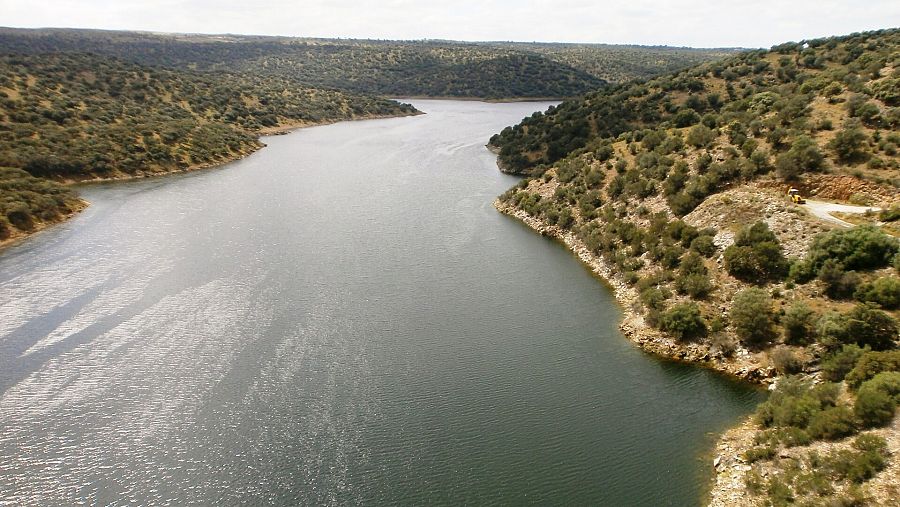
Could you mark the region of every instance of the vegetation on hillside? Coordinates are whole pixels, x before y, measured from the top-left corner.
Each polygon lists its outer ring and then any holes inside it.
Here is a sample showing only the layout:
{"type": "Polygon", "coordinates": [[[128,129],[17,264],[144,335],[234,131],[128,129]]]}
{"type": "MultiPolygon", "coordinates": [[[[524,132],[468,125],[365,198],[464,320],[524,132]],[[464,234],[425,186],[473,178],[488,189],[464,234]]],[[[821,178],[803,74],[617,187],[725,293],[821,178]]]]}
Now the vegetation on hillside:
{"type": "MultiPolygon", "coordinates": [[[[813,388],[803,382],[782,379],[778,393],[760,408],[760,441],[746,461],[777,464],[784,449],[859,435],[861,448],[800,456],[796,466],[767,479],[748,477],[748,487],[775,505],[786,504],[788,498],[819,503],[856,495],[855,487],[885,468],[886,447],[869,435],[895,418],[900,332],[900,241],[879,224],[832,230],[786,199],[785,190],[828,171],[855,175],[850,179],[873,191],[861,197],[888,205],[900,202],[900,163],[895,146],[900,139],[900,105],[897,101],[900,31],[892,30],[778,46],[771,51],[755,51],[669,76],[603,90],[525,119],[492,139],[504,168],[533,175],[500,197],[498,207],[509,213],[526,214],[579,244],[613,270],[615,279],[635,298],[631,311],[652,329],[647,332],[684,345],[683,350],[700,349],[697,359],[747,365],[742,372],[756,371],[756,378],[823,372],[832,383],[813,388]]],[[[892,207],[883,213],[890,223],[892,207]]]]}
{"type": "Polygon", "coordinates": [[[392,101],[328,90],[301,88],[288,81],[272,77],[260,78],[248,74],[200,73],[149,68],[105,57],[77,54],[0,56],[0,166],[23,168],[34,176],[75,178],[110,177],[120,173],[163,172],[226,161],[258,148],[257,132],[266,127],[297,124],[310,124],[363,117],[409,114],[415,109],[392,101]]]}
{"type": "Polygon", "coordinates": [[[331,88],[357,93],[397,96],[440,96],[498,98],[527,97],[572,97],[603,87],[606,82],[643,78],[723,56],[729,51],[630,46],[510,43],[467,43],[448,41],[396,41],[350,40],[239,36],[214,36],[57,29],[28,30],[0,29],[0,51],[26,53],[86,52],[113,56],[146,65],[203,70],[227,70],[282,77],[307,86],[331,88]]]}
{"type": "Polygon", "coordinates": [[[83,203],[74,192],[56,183],[35,177],[20,169],[4,167],[0,167],[0,243],[11,238],[36,230],[42,223],[53,223],[81,208],[83,203]]]}
{"type": "MultiPolygon", "coordinates": [[[[774,167],[783,178],[795,179],[806,173],[840,167],[886,181],[886,170],[898,169],[900,109],[900,83],[896,64],[900,33],[897,29],[856,35],[780,45],[769,51],[751,51],[666,76],[609,87],[549,109],[546,113],[537,113],[493,137],[490,143],[499,149],[501,167],[512,173],[536,174],[576,151],[593,152],[604,149],[604,141],[629,133],[623,138],[630,143],[641,143],[646,134],[652,143],[656,136],[681,128],[681,142],[703,149],[720,135],[726,135],[737,164],[753,164],[755,173],[774,167]]],[[[702,194],[702,188],[695,188],[694,195],[702,194]]]]}

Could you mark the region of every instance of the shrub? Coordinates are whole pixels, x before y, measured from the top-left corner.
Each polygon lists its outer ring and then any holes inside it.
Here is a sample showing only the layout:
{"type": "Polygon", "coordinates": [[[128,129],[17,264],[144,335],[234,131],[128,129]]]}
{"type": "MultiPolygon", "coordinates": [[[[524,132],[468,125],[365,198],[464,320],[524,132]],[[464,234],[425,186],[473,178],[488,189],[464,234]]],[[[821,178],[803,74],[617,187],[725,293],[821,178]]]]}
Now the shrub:
{"type": "Polygon", "coordinates": [[[814,325],[815,319],[815,314],[803,301],[797,301],[790,306],[782,319],[784,330],[785,343],[799,345],[804,345],[810,343],[814,337],[815,333],[814,325]]]}
{"type": "Polygon", "coordinates": [[[813,241],[803,266],[799,266],[796,270],[798,274],[798,281],[806,281],[817,274],[824,263],[830,259],[840,264],[847,270],[877,269],[889,265],[900,248],[900,241],[886,234],[876,227],[868,225],[864,225],[845,230],[835,230],[817,235],[813,241]]]}
{"type": "Polygon", "coordinates": [[[826,468],[839,479],[848,479],[855,483],[861,483],[871,478],[878,472],[884,469],[885,465],[885,450],[873,450],[857,451],[846,449],[841,449],[830,454],[825,461],[826,468]]]}
{"type": "Polygon", "coordinates": [[[671,335],[680,340],[689,340],[706,335],[707,329],[706,323],[700,312],[699,307],[693,302],[676,304],[667,311],[662,314],[660,321],[660,328],[671,335]]]}
{"type": "Polygon", "coordinates": [[[675,288],[679,293],[688,295],[694,299],[703,299],[711,292],[713,288],[708,276],[704,274],[696,274],[680,275],[675,281],[675,288]]]}
{"type": "Polygon", "coordinates": [[[818,279],[825,285],[825,293],[830,297],[836,299],[848,298],[854,294],[860,281],[860,277],[854,272],[845,272],[842,265],[833,259],[827,259],[818,271],[818,279]]]}
{"type": "Polygon", "coordinates": [[[896,403],[889,395],[881,391],[874,389],[866,389],[866,384],[860,387],[854,406],[854,412],[865,428],[885,425],[892,420],[896,403]]]}
{"type": "Polygon", "coordinates": [[[713,241],[713,237],[708,235],[701,235],[693,240],[690,245],[690,249],[708,258],[714,254],[717,248],[713,241]]]}
{"type": "Polygon", "coordinates": [[[811,418],[809,424],[808,431],[811,436],[816,439],[835,440],[852,434],[856,431],[854,413],[848,408],[844,406],[836,406],[827,408],[814,414],[811,418]]]}
{"type": "Polygon", "coordinates": [[[775,456],[776,452],[775,448],[771,446],[763,446],[759,447],[754,447],[744,452],[744,458],[747,463],[753,463],[762,460],[770,460],[775,456]]]}
{"type": "Polygon", "coordinates": [[[857,389],[864,382],[871,379],[881,372],[894,371],[900,371],[900,350],[878,352],[876,351],[866,353],[861,356],[855,366],[845,377],[846,382],[851,389],[857,389]]]}
{"type": "Polygon", "coordinates": [[[766,427],[792,427],[805,429],[813,415],[821,409],[821,400],[812,394],[808,382],[796,377],[784,377],[779,382],[776,389],[768,399],[757,407],[756,418],[759,423],[766,427]]]}
{"type": "Polygon", "coordinates": [[[900,403],[900,371],[890,371],[879,373],[869,380],[863,383],[860,388],[860,392],[865,389],[871,389],[883,392],[891,397],[895,402],[900,403]]]}
{"type": "Polygon", "coordinates": [[[863,284],[859,286],[854,295],[855,298],[864,302],[874,302],[880,305],[882,308],[891,310],[900,308],[900,279],[888,276],[884,276],[876,279],[872,282],[863,284]]]}
{"type": "Polygon", "coordinates": [[[898,332],[897,322],[888,314],[880,310],[873,303],[859,303],[851,311],[844,314],[829,312],[820,318],[817,329],[821,342],[830,347],[836,347],[841,344],[850,344],[855,343],[861,346],[868,346],[875,350],[882,350],[892,348],[898,332]]]}
{"type": "Polygon", "coordinates": [[[763,289],[751,288],[740,292],[736,295],[729,313],[730,319],[737,335],[744,342],[755,346],[762,345],[771,341],[776,337],[775,322],[775,316],[772,307],[772,301],[769,296],[763,289]]]}
{"type": "Polygon", "coordinates": [[[826,379],[835,382],[841,381],[855,366],[860,357],[865,353],[871,350],[870,348],[861,348],[855,344],[848,344],[843,346],[842,350],[834,354],[822,363],[822,371],[826,379]]]}
{"type": "Polygon", "coordinates": [[[799,372],[802,368],[802,363],[793,351],[789,347],[779,346],[771,351],[770,356],[774,366],[779,373],[784,374],[790,374],[799,372]]]}
{"type": "Polygon", "coordinates": [[[734,245],[728,247],[724,253],[725,266],[728,272],[734,277],[747,282],[761,284],[774,279],[781,278],[788,273],[788,265],[776,237],[764,222],[759,222],[743,229],[737,236],[734,245]]]}

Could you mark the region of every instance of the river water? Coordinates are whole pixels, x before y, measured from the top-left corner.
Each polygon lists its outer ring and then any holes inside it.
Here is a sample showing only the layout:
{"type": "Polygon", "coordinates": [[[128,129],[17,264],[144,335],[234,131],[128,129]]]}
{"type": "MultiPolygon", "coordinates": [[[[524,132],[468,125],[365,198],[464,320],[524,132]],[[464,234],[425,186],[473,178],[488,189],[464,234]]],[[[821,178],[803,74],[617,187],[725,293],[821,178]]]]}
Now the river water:
{"type": "Polygon", "coordinates": [[[492,155],[482,146],[491,135],[548,104],[415,101],[425,116],[335,124],[264,139],[268,147],[245,159],[219,168],[172,177],[81,188],[92,206],[76,218],[0,254],[0,505],[121,504],[425,505],[494,504],[694,505],[711,473],[709,455],[717,432],[748,414],[760,393],[704,370],[657,360],[636,350],[616,329],[620,312],[611,295],[568,251],[491,208],[492,199],[517,181],[498,172],[492,155]]]}

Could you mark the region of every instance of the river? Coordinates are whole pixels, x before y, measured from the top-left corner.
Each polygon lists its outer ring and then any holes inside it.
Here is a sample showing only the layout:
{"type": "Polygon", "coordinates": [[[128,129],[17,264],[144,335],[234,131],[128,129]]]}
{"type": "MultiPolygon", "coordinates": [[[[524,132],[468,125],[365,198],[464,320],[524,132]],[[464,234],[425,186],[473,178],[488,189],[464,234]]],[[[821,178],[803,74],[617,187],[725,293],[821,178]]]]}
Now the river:
{"type": "Polygon", "coordinates": [[[702,369],[660,361],[638,351],[616,328],[621,313],[609,291],[566,249],[492,209],[491,200],[518,180],[500,173],[484,143],[494,133],[549,104],[414,101],[424,116],[334,124],[266,138],[267,149],[219,168],[163,178],[80,188],[91,207],[74,219],[0,253],[0,505],[101,504],[205,505],[490,504],[697,505],[711,473],[709,455],[717,433],[746,415],[761,398],[758,392],[702,369]]]}

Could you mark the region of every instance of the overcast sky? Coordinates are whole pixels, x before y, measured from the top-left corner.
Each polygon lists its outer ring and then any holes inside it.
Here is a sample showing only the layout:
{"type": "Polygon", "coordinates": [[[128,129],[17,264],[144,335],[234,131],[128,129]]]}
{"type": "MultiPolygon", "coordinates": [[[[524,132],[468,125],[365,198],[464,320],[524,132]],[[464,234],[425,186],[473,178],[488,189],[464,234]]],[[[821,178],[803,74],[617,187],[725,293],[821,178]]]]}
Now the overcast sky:
{"type": "Polygon", "coordinates": [[[555,0],[389,0],[367,1],[333,0],[270,0],[259,2],[237,0],[0,0],[0,25],[19,27],[69,27],[184,32],[396,39],[425,39],[548,41],[716,47],[768,47],[780,42],[900,26],[900,0],[555,0]]]}

